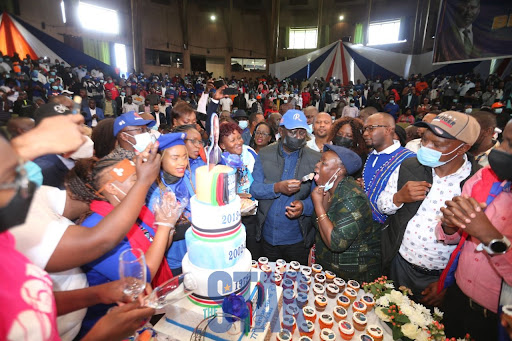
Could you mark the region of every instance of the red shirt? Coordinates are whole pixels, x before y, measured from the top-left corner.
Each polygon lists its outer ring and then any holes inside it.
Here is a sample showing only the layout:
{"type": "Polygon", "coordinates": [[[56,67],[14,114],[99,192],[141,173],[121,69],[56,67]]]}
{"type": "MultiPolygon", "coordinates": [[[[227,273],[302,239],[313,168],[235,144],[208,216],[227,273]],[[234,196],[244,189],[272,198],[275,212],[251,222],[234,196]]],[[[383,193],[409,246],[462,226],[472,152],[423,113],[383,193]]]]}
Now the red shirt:
{"type": "Polygon", "coordinates": [[[311,96],[309,92],[302,92],[301,97],[302,95],[303,103],[303,108],[307,107],[309,105],[311,96]]]}
{"type": "Polygon", "coordinates": [[[104,84],[105,89],[110,91],[112,96],[112,100],[114,100],[119,96],[119,92],[118,92],[117,88],[114,83],[108,83],[108,82],[104,84]]]}

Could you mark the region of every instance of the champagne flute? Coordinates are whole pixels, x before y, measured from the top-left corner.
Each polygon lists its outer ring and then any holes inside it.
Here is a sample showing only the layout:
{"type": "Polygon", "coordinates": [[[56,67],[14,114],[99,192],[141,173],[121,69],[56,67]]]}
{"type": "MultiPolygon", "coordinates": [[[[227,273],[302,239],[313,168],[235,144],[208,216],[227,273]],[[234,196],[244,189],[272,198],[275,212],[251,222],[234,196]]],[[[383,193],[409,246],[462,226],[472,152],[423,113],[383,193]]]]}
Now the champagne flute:
{"type": "Polygon", "coordinates": [[[194,276],[190,273],[184,273],[163,283],[153,290],[153,291],[145,300],[145,306],[157,309],[160,309],[181,299],[193,293],[197,288],[197,284],[194,276]]]}
{"type": "Polygon", "coordinates": [[[146,265],[144,253],[140,248],[131,248],[130,249],[123,251],[119,257],[119,272],[120,278],[123,282],[123,293],[135,300],[145,289],[147,277],[146,272],[146,265]]]}

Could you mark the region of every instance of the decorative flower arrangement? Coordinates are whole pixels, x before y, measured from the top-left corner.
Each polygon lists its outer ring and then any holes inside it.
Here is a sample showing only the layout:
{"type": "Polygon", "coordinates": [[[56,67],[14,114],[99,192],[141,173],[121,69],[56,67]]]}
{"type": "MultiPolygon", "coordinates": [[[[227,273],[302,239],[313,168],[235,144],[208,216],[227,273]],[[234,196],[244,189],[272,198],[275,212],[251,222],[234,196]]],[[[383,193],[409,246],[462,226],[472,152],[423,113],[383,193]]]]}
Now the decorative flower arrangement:
{"type": "Polygon", "coordinates": [[[473,341],[473,339],[468,332],[464,337],[465,338],[456,338],[454,337],[450,338],[446,338],[446,341],[473,341]]]}
{"type": "Polygon", "coordinates": [[[440,340],[445,341],[444,325],[440,323],[443,314],[439,309],[435,308],[433,314],[424,306],[413,301],[407,296],[412,294],[409,288],[401,287],[397,290],[393,289],[393,283],[384,276],[369,284],[364,283],[363,287],[366,292],[371,292],[374,296],[376,300],[375,314],[391,328],[392,334],[394,340],[412,340],[429,341],[440,340]]]}

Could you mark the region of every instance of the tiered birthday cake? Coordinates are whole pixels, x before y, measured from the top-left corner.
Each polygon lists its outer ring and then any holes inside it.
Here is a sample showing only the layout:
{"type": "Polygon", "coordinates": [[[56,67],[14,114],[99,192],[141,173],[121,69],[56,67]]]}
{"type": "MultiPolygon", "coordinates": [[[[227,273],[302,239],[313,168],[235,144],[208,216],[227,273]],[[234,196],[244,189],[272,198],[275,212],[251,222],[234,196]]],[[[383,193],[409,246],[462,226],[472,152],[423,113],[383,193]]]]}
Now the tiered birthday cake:
{"type": "Polygon", "coordinates": [[[241,207],[240,199],[236,192],[236,173],[231,167],[217,165],[210,171],[207,166],[199,167],[196,172],[197,186],[197,193],[191,200],[192,225],[185,235],[188,252],[182,262],[183,272],[193,273],[199,288],[188,298],[191,302],[199,306],[207,308],[217,307],[221,305],[225,296],[235,293],[248,299],[251,276],[251,254],[246,248],[246,235],[245,228],[242,224],[240,211],[241,207]]]}

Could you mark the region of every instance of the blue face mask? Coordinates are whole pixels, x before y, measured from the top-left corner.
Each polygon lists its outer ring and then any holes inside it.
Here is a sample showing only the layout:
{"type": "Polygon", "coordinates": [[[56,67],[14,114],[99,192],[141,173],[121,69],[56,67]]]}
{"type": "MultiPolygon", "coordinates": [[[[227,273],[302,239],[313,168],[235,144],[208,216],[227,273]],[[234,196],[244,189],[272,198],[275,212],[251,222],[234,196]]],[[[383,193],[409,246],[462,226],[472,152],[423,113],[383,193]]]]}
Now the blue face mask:
{"type": "Polygon", "coordinates": [[[54,90],[58,90],[58,86],[52,86],[53,91],[54,90]]]}
{"type": "Polygon", "coordinates": [[[43,184],[43,177],[41,169],[36,163],[29,161],[28,161],[24,163],[23,167],[25,170],[29,181],[33,182],[34,183],[39,187],[43,184]]]}
{"type": "MultiPolygon", "coordinates": [[[[338,173],[341,169],[342,168],[338,168],[335,172],[323,187],[324,193],[328,191],[333,188],[334,184],[337,179],[338,175],[338,173]]],[[[323,186],[318,186],[321,187],[323,186]]]]}
{"type": "Polygon", "coordinates": [[[427,147],[421,146],[417,153],[417,158],[419,162],[423,165],[428,167],[435,168],[443,165],[453,160],[458,155],[456,155],[449,160],[445,161],[440,161],[440,158],[443,156],[452,154],[465,144],[463,143],[456,148],[452,151],[444,154],[439,151],[427,147]]]}

